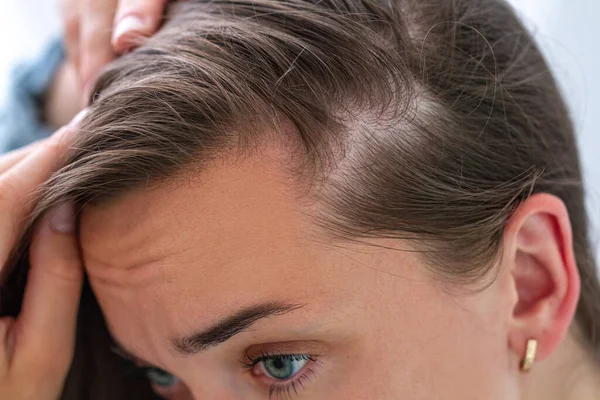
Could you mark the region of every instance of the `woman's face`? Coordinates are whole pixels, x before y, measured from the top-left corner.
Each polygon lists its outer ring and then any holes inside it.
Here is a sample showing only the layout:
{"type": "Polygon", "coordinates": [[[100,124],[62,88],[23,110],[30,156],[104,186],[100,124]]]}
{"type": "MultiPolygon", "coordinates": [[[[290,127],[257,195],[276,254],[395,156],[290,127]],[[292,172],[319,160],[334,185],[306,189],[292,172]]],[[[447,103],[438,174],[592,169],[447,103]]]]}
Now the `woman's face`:
{"type": "Polygon", "coordinates": [[[181,176],[166,185],[134,191],[110,205],[85,209],[81,224],[82,249],[89,278],[115,340],[142,365],[157,367],[175,376],[150,370],[156,392],[170,399],[412,399],[515,399],[518,361],[508,348],[506,322],[512,306],[505,296],[508,280],[501,274],[488,289],[468,295],[445,290],[424,265],[418,253],[410,252],[407,244],[396,240],[371,240],[380,247],[333,241],[320,232],[310,216],[314,211],[293,192],[293,180],[284,173],[275,150],[262,157],[252,157],[242,162],[217,164],[192,178],[181,176]]]}

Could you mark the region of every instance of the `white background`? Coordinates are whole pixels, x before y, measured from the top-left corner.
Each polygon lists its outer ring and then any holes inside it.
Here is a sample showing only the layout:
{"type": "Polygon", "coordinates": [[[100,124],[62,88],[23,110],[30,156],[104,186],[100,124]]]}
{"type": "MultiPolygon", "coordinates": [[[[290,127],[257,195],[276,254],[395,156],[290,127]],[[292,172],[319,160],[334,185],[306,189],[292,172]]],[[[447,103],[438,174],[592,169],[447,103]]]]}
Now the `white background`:
{"type": "MultiPolygon", "coordinates": [[[[519,11],[546,53],[561,83],[562,88],[569,102],[578,133],[584,164],[588,195],[588,207],[593,228],[592,237],[595,245],[600,237],[600,158],[596,154],[600,149],[600,77],[600,46],[597,42],[600,37],[600,26],[597,22],[600,11],[600,0],[509,0],[519,11]]],[[[7,72],[15,60],[27,58],[37,54],[47,40],[60,32],[60,27],[55,0],[1,0],[0,27],[0,95],[6,86],[7,72]]],[[[598,258],[600,260],[600,247],[596,245],[598,258]]]]}

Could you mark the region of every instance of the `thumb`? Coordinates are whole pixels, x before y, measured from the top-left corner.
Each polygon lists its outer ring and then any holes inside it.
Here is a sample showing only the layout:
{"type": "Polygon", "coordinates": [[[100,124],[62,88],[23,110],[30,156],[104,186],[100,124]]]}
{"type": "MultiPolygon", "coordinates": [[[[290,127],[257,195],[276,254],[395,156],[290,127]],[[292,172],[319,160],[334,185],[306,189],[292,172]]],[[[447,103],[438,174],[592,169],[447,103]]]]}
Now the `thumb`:
{"type": "Polygon", "coordinates": [[[142,37],[149,36],[155,33],[159,26],[164,12],[167,5],[167,0],[121,0],[115,15],[112,43],[114,50],[118,53],[123,52],[133,47],[140,46],[142,37]]]}
{"type": "Polygon", "coordinates": [[[55,208],[43,217],[34,234],[30,249],[30,269],[22,309],[17,321],[18,327],[18,334],[16,338],[14,360],[29,362],[34,361],[37,366],[51,367],[54,372],[66,374],[73,358],[77,314],[83,279],[83,269],[77,241],[75,235],[75,227],[76,223],[74,207],[68,203],[55,208]]]}

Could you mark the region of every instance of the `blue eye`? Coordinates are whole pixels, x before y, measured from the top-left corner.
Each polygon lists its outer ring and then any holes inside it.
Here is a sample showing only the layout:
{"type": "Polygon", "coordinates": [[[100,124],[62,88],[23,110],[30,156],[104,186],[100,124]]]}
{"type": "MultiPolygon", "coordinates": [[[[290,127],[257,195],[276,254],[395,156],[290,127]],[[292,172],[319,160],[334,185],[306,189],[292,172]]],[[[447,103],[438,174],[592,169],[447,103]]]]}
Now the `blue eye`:
{"type": "Polygon", "coordinates": [[[161,369],[153,367],[144,369],[149,380],[154,384],[159,387],[164,388],[168,388],[173,386],[179,383],[179,379],[175,376],[161,369]]]}
{"type": "Polygon", "coordinates": [[[263,360],[260,363],[265,373],[274,379],[281,380],[286,380],[291,378],[299,372],[309,360],[309,356],[305,355],[281,355],[277,356],[273,356],[267,357],[263,360]]]}

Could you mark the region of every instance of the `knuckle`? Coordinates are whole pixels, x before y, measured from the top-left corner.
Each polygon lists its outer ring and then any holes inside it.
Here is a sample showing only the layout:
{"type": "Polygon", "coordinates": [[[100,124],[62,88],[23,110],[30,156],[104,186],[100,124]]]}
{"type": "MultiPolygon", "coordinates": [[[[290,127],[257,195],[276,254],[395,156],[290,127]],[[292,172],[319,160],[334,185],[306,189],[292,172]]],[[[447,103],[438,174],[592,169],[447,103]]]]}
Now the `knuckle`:
{"type": "Polygon", "coordinates": [[[76,39],[79,35],[79,28],[80,24],[78,15],[74,14],[70,14],[64,17],[63,23],[64,31],[65,35],[70,39],[76,39]]]}
{"type": "Polygon", "coordinates": [[[46,152],[47,152],[51,154],[55,154],[62,150],[63,144],[63,140],[61,140],[67,133],[68,127],[62,127],[56,132],[57,134],[54,139],[56,140],[50,140],[46,143],[45,148],[46,152]]]}
{"type": "Polygon", "coordinates": [[[46,281],[65,289],[80,285],[83,279],[83,272],[82,263],[77,250],[72,243],[65,244],[64,241],[60,241],[48,245],[52,246],[43,252],[35,252],[31,255],[32,271],[35,270],[44,275],[46,281]]]}
{"type": "Polygon", "coordinates": [[[78,30],[79,23],[80,17],[80,13],[76,2],[72,0],[68,1],[64,0],[60,2],[60,11],[62,19],[62,23],[66,33],[71,34],[78,30]]]}
{"type": "Polygon", "coordinates": [[[74,257],[68,256],[69,257],[64,257],[57,261],[52,262],[52,265],[44,269],[48,272],[55,281],[62,282],[68,285],[79,284],[82,278],[81,264],[79,260],[74,257]]]}
{"type": "Polygon", "coordinates": [[[46,153],[58,158],[62,156],[65,150],[68,145],[68,136],[72,133],[71,128],[67,126],[62,128],[56,132],[55,136],[44,145],[46,153]]]}

